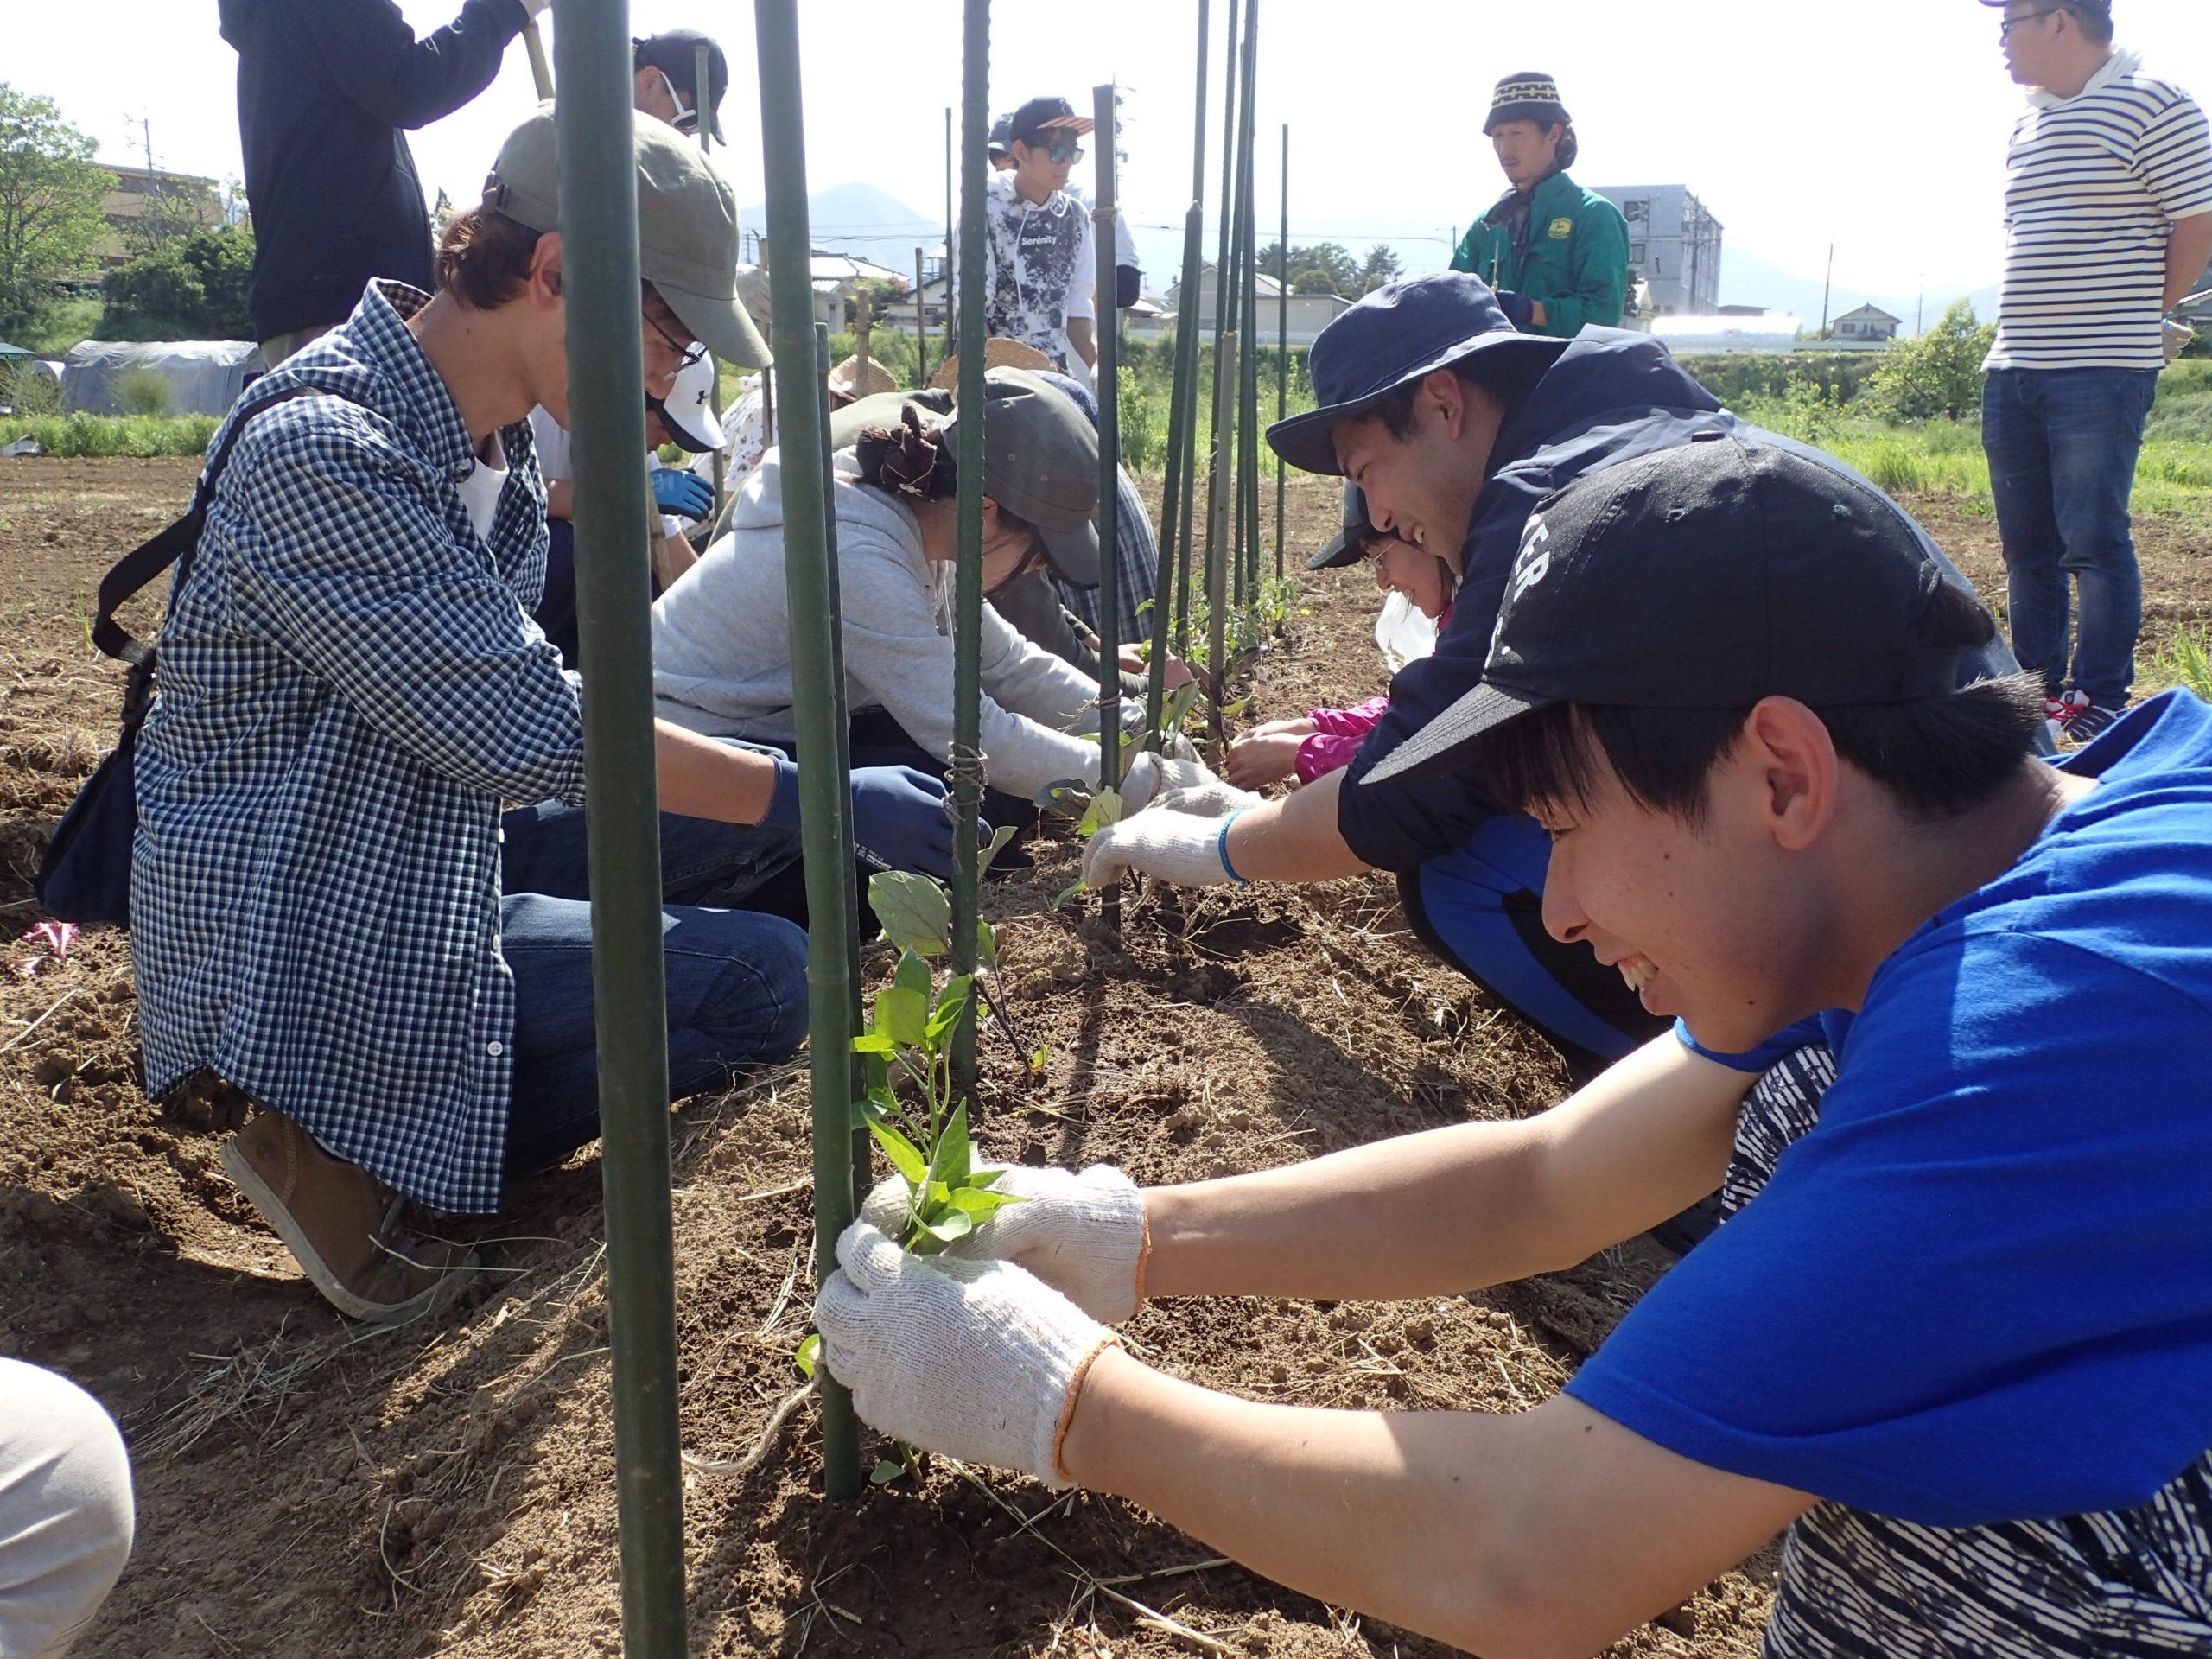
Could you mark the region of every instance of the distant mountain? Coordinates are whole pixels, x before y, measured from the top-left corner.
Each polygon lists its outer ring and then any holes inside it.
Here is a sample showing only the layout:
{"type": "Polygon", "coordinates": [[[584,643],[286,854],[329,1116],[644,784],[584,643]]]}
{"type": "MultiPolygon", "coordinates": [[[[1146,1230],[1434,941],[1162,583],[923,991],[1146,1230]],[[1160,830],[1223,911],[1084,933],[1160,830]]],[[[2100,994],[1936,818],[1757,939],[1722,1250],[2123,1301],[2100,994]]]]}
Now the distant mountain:
{"type": "MultiPolygon", "coordinates": [[[[873,185],[853,181],[810,194],[809,203],[811,238],[815,249],[854,254],[903,273],[912,272],[914,249],[920,246],[933,270],[944,239],[944,226],[873,185]]],[[[747,257],[752,255],[754,236],[766,232],[766,208],[762,203],[744,208],[739,217],[747,257]]]]}
{"type": "MultiPolygon", "coordinates": [[[[1799,316],[1808,334],[1818,328],[1822,314],[1823,278],[1787,270],[1740,248],[1724,245],[1720,286],[1721,303],[1761,305],[1771,312],[1799,316]]],[[[1923,327],[1933,327],[1953,302],[1964,296],[1973,302],[1978,317],[1986,322],[1994,316],[1998,291],[1994,286],[1972,290],[1931,287],[1923,299],[1918,294],[1883,295],[1838,283],[1827,301],[1827,314],[1832,320],[1869,302],[1902,319],[1902,334],[1910,334],[1923,316],[1923,327]]]]}

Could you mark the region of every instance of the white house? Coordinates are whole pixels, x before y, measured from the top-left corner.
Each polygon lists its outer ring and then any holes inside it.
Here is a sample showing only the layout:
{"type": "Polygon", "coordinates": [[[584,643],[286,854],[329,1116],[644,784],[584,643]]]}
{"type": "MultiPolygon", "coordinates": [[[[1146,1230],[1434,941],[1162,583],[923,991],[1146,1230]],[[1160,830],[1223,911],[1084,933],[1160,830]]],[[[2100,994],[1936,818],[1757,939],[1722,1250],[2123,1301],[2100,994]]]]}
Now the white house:
{"type": "MultiPolygon", "coordinates": [[[[1279,328],[1287,327],[1288,344],[1294,346],[1309,346],[1329,322],[1352,305],[1353,301],[1334,294],[1283,294],[1281,283],[1268,274],[1255,275],[1255,328],[1240,329],[1264,346],[1273,346],[1280,337],[1279,328]]],[[[1193,315],[1201,331],[1210,336],[1214,330],[1217,278],[1211,263],[1201,269],[1196,308],[1187,310],[1180,302],[1180,283],[1169,289],[1166,301],[1176,321],[1193,315]]],[[[1244,316],[1240,304],[1237,315],[1244,316]]]]}
{"type": "Polygon", "coordinates": [[[1832,327],[1832,335],[1836,340],[1884,341],[1894,340],[1902,320],[1869,303],[1834,319],[1832,327]]]}

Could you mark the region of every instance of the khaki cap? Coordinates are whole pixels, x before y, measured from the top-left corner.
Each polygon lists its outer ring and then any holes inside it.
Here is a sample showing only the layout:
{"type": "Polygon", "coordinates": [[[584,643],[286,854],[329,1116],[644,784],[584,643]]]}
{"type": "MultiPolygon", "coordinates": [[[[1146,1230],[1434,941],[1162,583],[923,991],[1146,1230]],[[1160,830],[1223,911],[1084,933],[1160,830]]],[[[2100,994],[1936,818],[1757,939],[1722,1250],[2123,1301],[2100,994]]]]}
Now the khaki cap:
{"type": "MultiPolygon", "coordinates": [[[[665,124],[647,118],[633,119],[641,271],[689,330],[720,360],[748,369],[768,366],[772,358],[736,293],[740,241],[734,191],[696,145],[665,124]]],[[[481,204],[541,232],[560,230],[559,185],[554,105],[548,102],[506,138],[486,183],[481,204]]]]}
{"type": "MultiPolygon", "coordinates": [[[[1049,371],[1055,367],[1048,355],[1025,342],[995,335],[986,340],[984,356],[986,370],[1003,367],[1031,371],[1049,371]]],[[[949,354],[930,378],[929,385],[932,389],[957,389],[960,363],[958,353],[949,354]]]]}

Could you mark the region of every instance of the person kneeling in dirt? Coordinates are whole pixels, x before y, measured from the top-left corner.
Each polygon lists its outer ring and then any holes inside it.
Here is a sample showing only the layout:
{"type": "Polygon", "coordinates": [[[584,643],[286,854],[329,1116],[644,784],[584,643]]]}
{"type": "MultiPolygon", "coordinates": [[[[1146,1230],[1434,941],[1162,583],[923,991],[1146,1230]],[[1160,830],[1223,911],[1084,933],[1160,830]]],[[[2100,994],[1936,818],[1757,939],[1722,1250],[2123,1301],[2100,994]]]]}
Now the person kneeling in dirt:
{"type": "MultiPolygon", "coordinates": [[[[1447,271],[1389,285],[1362,299],[1323,330],[1309,358],[1318,407],[1268,429],[1268,442],[1287,464],[1362,486],[1371,524],[1446,561],[1459,585],[1434,654],[1409,664],[1392,680],[1389,705],[1349,766],[1287,797],[1237,814],[1226,830],[1162,813],[1137,813],[1092,836],[1085,849],[1084,879],[1097,889],[1129,869],[1183,885],[1324,880],[1377,868],[1395,872],[1408,921],[1423,944],[1536,1027],[1560,1050],[1577,1082],[1631,1052],[1658,1027],[1584,946],[1548,939],[1539,919],[1546,847],[1541,828],[1524,813],[1503,811],[1494,793],[1472,773],[1363,789],[1361,780],[1413,733],[1477,682],[1530,507],[1545,493],[1612,464],[1701,439],[1758,435],[1676,365],[1664,346],[1643,334],[1590,327],[1571,342],[1516,333],[1478,277],[1447,271]]],[[[1967,657],[1961,671],[1975,679],[2017,667],[2000,640],[1967,657]]],[[[1839,462],[1795,445],[1821,465],[1853,478],[1839,462]]]]}
{"type": "Polygon", "coordinates": [[[13,1659],[60,1659],[87,1624],[120,1576],[133,1547],[134,1509],[130,1465],[122,1437],[106,1411],[83,1389],[48,1370],[0,1357],[0,1654],[13,1659]]]}
{"type": "Polygon", "coordinates": [[[1789,1530],[1764,1652],[1774,1659],[2212,1653],[2212,1116],[2202,1107],[2212,1020],[2212,709],[2184,690],[2152,700],[2057,766],[2041,759],[2041,684],[2029,675],[1953,689],[1996,624],[1891,502],[1829,467],[1732,434],[1613,468],[1548,499],[1530,518],[1481,683],[1378,769],[1477,764],[1502,803],[1535,812],[1552,840],[1546,925],[1592,948],[1675,1027],[1548,1114],[1409,1135],[1267,1173],[1143,1191],[1115,1169],[1007,1171],[1010,1204],[938,1257],[902,1253],[903,1182],[871,1195],[817,1302],[823,1359],[869,1423],[924,1448],[1118,1494],[1296,1590],[1499,1658],[1598,1652],[1789,1530]],[[1151,1295],[1423,1299],[1567,1268],[1716,1190],[1734,1213],[1636,1306],[1557,1396],[1525,1413],[1324,1411],[1242,1401],[1149,1370],[1109,1331],[1151,1295]],[[1743,1104],[1764,1058],[1819,1036],[1840,1062],[1809,1127],[1743,1104]]]}
{"type": "MultiPolygon", "coordinates": [[[[1348,708],[1317,707],[1307,716],[1266,721],[1231,741],[1224,770],[1228,781],[1240,789],[1255,791],[1294,775],[1300,784],[1309,784],[1349,764],[1389,706],[1387,695],[1348,708]]],[[[1346,483],[1342,530],[1306,563],[1310,571],[1368,563],[1378,590],[1397,598],[1426,621],[1440,628],[1448,621],[1459,577],[1449,563],[1395,535],[1375,531],[1368,520],[1364,496],[1357,486],[1346,483]]]]}
{"type": "MultiPolygon", "coordinates": [[[[354,1318],[385,1321],[429,1310],[474,1266],[463,1249],[416,1236],[406,1201],[453,1212],[493,1211],[508,1177],[562,1158],[597,1135],[580,683],[528,616],[544,575],[544,494],[525,417],[532,405],[569,410],[554,119],[549,106],[508,137],[480,205],[456,218],[442,243],[438,295],[372,283],[346,322],[256,385],[230,420],[242,426],[194,561],[181,566],[162,639],[161,690],[138,744],[131,937],[149,1093],[216,1085],[264,1109],[223,1151],[224,1164],[327,1299],[354,1318]],[[505,820],[502,803],[546,801],[505,820]]],[[[805,1031],[804,937],[786,920],[744,912],[683,907],[665,912],[671,1090],[690,1093],[795,1047],[805,1031]]],[[[664,397],[683,359],[702,346],[734,357],[744,345],[730,278],[738,247],[734,193],[694,147],[659,122],[636,123],[645,392],[664,397]]],[[[656,736],[662,807],[667,876],[737,896],[797,860],[797,773],[789,760],[661,727],[656,736]]],[[[854,776],[857,833],[900,863],[949,867],[951,834],[936,781],[898,771],[854,776]]]]}
{"type": "MultiPolygon", "coordinates": [[[[939,414],[915,397],[868,398],[837,415],[830,435],[838,453],[833,489],[854,760],[938,770],[950,762],[955,730],[952,613],[958,542],[956,507],[957,412],[939,414]]],[[[780,451],[770,451],[746,483],[729,535],[715,542],[654,606],[653,658],[660,715],[697,732],[781,745],[793,742],[791,636],[784,548],[780,451]]],[[[1096,432],[1070,398],[1025,371],[992,368],[986,376],[982,582],[988,598],[1043,563],[1077,584],[1096,584],[1100,555],[1094,514],[1099,480],[1096,432]]],[[[1098,681],[1026,638],[987,604],[982,613],[981,747],[988,761],[985,814],[1003,823],[1034,816],[1033,795],[1062,779],[1096,782],[1098,681]]],[[[1124,798],[1141,805],[1161,798],[1187,812],[1220,811],[1252,798],[1230,791],[1198,761],[1139,754],[1122,786],[1124,798]]]]}

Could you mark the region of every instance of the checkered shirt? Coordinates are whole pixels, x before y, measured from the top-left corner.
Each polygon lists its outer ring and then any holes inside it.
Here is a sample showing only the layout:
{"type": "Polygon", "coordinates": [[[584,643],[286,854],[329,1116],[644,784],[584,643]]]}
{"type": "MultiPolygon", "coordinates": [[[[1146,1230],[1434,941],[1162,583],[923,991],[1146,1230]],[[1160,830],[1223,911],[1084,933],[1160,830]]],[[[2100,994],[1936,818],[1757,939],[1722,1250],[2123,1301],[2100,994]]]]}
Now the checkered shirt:
{"type": "Polygon", "coordinates": [[[302,1124],[327,1147],[413,1199],[450,1211],[497,1208],[512,1079],[513,981],[499,950],[501,804],[582,796],[579,687],[527,613],[541,596],[545,570],[544,496],[526,423],[501,431],[511,468],[488,538],[478,537],[456,487],[474,465],[469,435],[444,385],[404,324],[427,297],[398,283],[372,284],[348,321],[256,385],[230,418],[248,419],[219,484],[194,563],[174,586],[161,640],[160,690],[137,747],[132,938],[148,1088],[158,1098],[206,1068],[302,1124]],[[254,417],[267,393],[304,384],[334,395],[300,397],[254,417]]]}
{"type": "MultiPolygon", "coordinates": [[[[1120,645],[1128,645],[1150,638],[1150,613],[1140,615],[1141,609],[1153,596],[1157,580],[1158,551],[1154,532],[1141,497],[1126,470],[1117,470],[1119,502],[1116,549],[1120,645]]],[[[1095,632],[1098,626],[1098,592],[1059,582],[1054,579],[1065,607],[1095,632]]]]}

